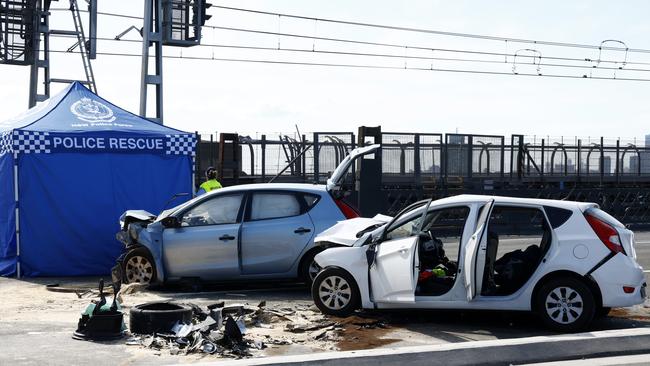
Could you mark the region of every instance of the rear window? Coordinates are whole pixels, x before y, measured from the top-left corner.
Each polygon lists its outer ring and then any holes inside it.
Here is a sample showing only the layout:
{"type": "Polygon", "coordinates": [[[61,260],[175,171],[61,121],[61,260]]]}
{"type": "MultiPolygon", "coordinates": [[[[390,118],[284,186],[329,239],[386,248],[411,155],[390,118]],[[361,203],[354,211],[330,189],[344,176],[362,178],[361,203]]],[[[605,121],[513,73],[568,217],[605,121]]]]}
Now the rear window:
{"type": "Polygon", "coordinates": [[[565,223],[573,215],[573,211],[561,208],[548,206],[544,206],[544,209],[549,220],[552,228],[555,229],[559,227],[565,223]]]}
{"type": "Polygon", "coordinates": [[[612,216],[599,208],[595,207],[589,209],[584,213],[594,216],[599,219],[613,226],[621,228],[625,228],[625,227],[622,223],[612,216]]]}
{"type": "Polygon", "coordinates": [[[317,204],[321,197],[319,195],[307,193],[302,194],[304,201],[305,205],[305,209],[304,211],[306,212],[310,210],[317,204]]]}

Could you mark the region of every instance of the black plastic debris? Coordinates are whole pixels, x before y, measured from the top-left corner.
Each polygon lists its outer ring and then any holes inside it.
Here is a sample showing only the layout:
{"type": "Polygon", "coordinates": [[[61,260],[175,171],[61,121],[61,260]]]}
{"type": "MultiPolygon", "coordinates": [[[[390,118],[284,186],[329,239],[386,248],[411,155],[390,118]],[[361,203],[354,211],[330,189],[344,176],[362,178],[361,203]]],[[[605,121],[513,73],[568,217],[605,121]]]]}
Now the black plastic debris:
{"type": "Polygon", "coordinates": [[[110,340],[120,338],[124,336],[125,327],[123,321],[123,314],[119,309],[119,305],[116,298],[120,288],[120,283],[113,283],[113,291],[114,295],[111,305],[108,307],[104,291],[104,282],[102,278],[99,282],[99,293],[100,299],[87,306],[78,322],[78,326],[72,337],[79,340],[110,340]]]}
{"type": "Polygon", "coordinates": [[[229,316],[226,320],[225,323],[224,338],[232,343],[239,343],[243,341],[243,336],[239,326],[233,318],[229,316]]]}

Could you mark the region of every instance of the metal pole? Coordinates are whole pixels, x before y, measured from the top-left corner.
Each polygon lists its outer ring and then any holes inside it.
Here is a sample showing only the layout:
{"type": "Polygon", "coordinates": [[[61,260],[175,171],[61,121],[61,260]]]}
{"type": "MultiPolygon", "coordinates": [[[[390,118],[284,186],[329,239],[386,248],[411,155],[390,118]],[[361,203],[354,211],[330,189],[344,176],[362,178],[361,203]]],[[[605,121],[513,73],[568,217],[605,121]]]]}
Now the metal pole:
{"type": "Polygon", "coordinates": [[[33,24],[33,40],[32,44],[34,55],[34,59],[30,68],[30,79],[29,108],[36,106],[38,93],[38,85],[40,50],[40,28],[42,12],[42,7],[40,0],[36,2],[34,12],[35,12],[33,24]]]}
{"type": "Polygon", "coordinates": [[[14,151],[14,182],[13,180],[14,187],[15,209],[15,221],[16,243],[16,251],[17,261],[16,270],[17,278],[21,278],[20,240],[20,227],[19,204],[19,198],[18,175],[18,153],[14,151]]]}
{"type": "Polygon", "coordinates": [[[89,14],[89,39],[90,43],[89,52],[89,59],[96,59],[96,52],[97,30],[97,0],[89,0],[88,6],[89,14]]]}
{"type": "Polygon", "coordinates": [[[142,34],[143,39],[142,46],[141,73],[140,105],[139,113],[141,117],[146,118],[147,100],[147,93],[148,85],[147,81],[149,64],[149,54],[150,40],[152,17],[152,2],[155,0],[144,0],[144,16],[142,34]]]}

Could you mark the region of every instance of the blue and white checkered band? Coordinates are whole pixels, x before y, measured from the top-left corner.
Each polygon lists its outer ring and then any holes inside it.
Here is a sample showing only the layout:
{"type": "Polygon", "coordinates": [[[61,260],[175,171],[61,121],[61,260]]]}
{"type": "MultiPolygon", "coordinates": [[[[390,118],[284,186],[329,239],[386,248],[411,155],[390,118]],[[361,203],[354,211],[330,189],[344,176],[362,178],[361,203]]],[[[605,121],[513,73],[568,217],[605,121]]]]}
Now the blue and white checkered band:
{"type": "Polygon", "coordinates": [[[11,153],[13,152],[12,143],[12,131],[7,131],[0,133],[0,155],[7,153],[11,153]]]}
{"type": "Polygon", "coordinates": [[[48,132],[25,131],[15,130],[13,133],[13,151],[19,153],[51,153],[51,143],[48,132]]]}
{"type": "Polygon", "coordinates": [[[179,135],[166,135],[166,154],[171,155],[186,155],[195,156],[195,151],[196,139],[194,135],[190,134],[186,134],[182,135],[178,134],[179,135]]]}

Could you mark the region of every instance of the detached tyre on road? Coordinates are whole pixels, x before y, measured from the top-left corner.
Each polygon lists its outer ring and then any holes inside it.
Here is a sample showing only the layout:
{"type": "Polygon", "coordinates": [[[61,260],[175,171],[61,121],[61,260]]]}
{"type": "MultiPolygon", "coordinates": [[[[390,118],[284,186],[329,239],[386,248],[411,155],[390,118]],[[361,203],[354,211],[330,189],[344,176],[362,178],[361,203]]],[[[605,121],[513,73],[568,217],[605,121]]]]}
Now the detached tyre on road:
{"type": "Polygon", "coordinates": [[[144,248],[137,248],[128,252],[123,261],[123,281],[126,283],[133,283],[150,284],[156,280],[156,270],[154,262],[149,252],[144,248]]]}
{"type": "Polygon", "coordinates": [[[140,304],[135,306],[130,310],[129,323],[129,328],[132,333],[139,334],[170,333],[173,326],[178,322],[186,324],[191,324],[192,320],[193,312],[192,308],[188,305],[171,302],[149,302],[151,303],[140,304]]]}
{"type": "Polygon", "coordinates": [[[312,284],[312,297],[317,307],[325,314],[341,317],[345,317],[351,315],[361,305],[359,290],[354,278],[347,272],[338,268],[326,268],[317,275],[312,284]]]}
{"type": "Polygon", "coordinates": [[[592,292],[585,283],[575,278],[569,277],[552,279],[542,285],[536,296],[534,306],[536,312],[542,319],[546,326],[553,330],[563,332],[573,332],[583,330],[590,324],[594,317],[596,312],[595,300],[592,292]]]}

